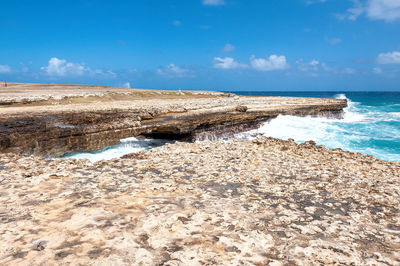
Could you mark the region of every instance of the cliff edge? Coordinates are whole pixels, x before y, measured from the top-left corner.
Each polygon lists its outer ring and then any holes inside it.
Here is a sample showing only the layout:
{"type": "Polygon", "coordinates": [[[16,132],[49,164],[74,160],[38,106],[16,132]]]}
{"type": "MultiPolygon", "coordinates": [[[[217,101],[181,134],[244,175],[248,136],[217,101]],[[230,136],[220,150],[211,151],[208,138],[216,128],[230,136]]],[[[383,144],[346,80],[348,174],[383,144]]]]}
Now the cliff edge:
{"type": "Polygon", "coordinates": [[[246,130],[258,123],[275,117],[280,114],[297,115],[338,115],[347,105],[346,100],[334,99],[276,97],[246,97],[217,92],[195,91],[167,91],[126,89],[95,86],[72,85],[10,84],[7,89],[2,88],[0,92],[0,152],[13,152],[57,156],[72,152],[97,150],[119,143],[120,139],[141,135],[177,139],[194,139],[199,132],[216,129],[224,131],[246,130]]]}

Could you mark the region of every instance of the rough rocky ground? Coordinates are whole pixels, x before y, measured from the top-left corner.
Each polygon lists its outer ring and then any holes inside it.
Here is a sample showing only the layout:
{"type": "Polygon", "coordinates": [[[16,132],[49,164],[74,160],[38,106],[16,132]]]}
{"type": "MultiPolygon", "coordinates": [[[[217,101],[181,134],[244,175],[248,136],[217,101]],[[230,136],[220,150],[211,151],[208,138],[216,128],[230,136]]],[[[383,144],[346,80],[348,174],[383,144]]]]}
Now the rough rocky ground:
{"type": "Polygon", "coordinates": [[[156,98],[161,99],[167,99],[191,97],[201,98],[214,97],[223,95],[225,93],[208,91],[188,91],[184,92],[160,90],[136,89],[114,87],[94,85],[80,85],[58,84],[21,83],[8,83],[6,88],[4,83],[0,81],[0,107],[10,105],[20,107],[28,105],[41,106],[75,104],[86,104],[96,102],[127,101],[142,99],[156,98]]]}
{"type": "Polygon", "coordinates": [[[43,265],[53,264],[92,265],[282,265],[294,264],[306,265],[342,263],[348,265],[400,265],[400,163],[383,161],[370,156],[336,150],[328,150],[311,142],[299,145],[291,141],[283,141],[270,138],[260,138],[252,141],[176,143],[111,161],[105,161],[92,164],[88,161],[68,160],[46,160],[40,157],[23,157],[13,154],[3,154],[0,158],[0,264],[43,265]]]}
{"type": "Polygon", "coordinates": [[[227,98],[227,93],[208,91],[172,91],[116,88],[116,87],[80,85],[45,84],[11,83],[6,88],[0,86],[0,113],[1,117],[34,115],[43,114],[48,115],[63,112],[89,112],[94,111],[117,110],[121,112],[129,110],[148,111],[155,115],[168,113],[177,114],[193,110],[197,114],[222,111],[226,112],[234,110],[239,105],[246,105],[250,111],[266,110],[271,111],[288,110],[306,106],[331,105],[339,105],[347,102],[339,99],[305,98],[283,97],[235,97],[227,98]]]}
{"type": "Polygon", "coordinates": [[[165,91],[126,89],[95,86],[70,85],[22,84],[11,84],[6,88],[0,88],[0,153],[12,152],[17,153],[58,156],[73,152],[98,150],[109,146],[118,144],[121,139],[142,135],[176,139],[196,139],[199,132],[219,130],[232,132],[278,116],[280,114],[305,116],[310,115],[339,115],[347,105],[347,101],[342,99],[301,98],[287,97],[249,97],[233,95],[229,97],[221,92],[187,91],[165,91]]]}

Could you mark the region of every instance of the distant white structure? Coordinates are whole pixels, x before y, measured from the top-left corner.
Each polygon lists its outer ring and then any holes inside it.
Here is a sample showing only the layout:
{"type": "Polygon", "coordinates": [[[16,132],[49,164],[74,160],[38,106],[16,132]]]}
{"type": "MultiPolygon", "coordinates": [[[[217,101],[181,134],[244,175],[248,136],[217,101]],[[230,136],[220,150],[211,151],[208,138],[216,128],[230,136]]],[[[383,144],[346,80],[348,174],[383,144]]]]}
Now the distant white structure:
{"type": "Polygon", "coordinates": [[[125,88],[131,88],[131,86],[130,82],[127,82],[123,84],[122,87],[125,88]]]}

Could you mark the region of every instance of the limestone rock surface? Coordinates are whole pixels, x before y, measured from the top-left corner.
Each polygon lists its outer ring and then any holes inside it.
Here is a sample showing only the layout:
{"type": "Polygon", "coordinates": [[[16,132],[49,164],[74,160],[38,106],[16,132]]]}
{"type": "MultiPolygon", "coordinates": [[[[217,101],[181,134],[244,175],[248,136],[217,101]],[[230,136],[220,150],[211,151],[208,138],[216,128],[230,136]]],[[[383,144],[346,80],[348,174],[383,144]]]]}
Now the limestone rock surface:
{"type": "Polygon", "coordinates": [[[126,89],[96,86],[35,84],[9,84],[6,90],[0,90],[0,153],[11,152],[52,156],[60,156],[71,152],[99,150],[109,146],[118,144],[121,139],[141,135],[146,135],[178,139],[194,139],[193,132],[218,130],[230,126],[236,130],[240,129],[245,130],[257,121],[274,118],[280,114],[295,115],[338,115],[347,105],[346,100],[338,99],[299,98],[281,97],[228,97],[222,92],[168,91],[126,89]]]}
{"type": "Polygon", "coordinates": [[[298,145],[292,141],[284,141],[271,138],[259,138],[251,141],[175,143],[116,160],[91,163],[86,160],[63,159],[59,160],[47,160],[37,156],[26,157],[14,154],[3,154],[0,158],[0,265],[227,265],[328,265],[332,264],[353,265],[400,265],[400,163],[383,161],[370,156],[339,150],[329,150],[312,142],[298,145]]]}

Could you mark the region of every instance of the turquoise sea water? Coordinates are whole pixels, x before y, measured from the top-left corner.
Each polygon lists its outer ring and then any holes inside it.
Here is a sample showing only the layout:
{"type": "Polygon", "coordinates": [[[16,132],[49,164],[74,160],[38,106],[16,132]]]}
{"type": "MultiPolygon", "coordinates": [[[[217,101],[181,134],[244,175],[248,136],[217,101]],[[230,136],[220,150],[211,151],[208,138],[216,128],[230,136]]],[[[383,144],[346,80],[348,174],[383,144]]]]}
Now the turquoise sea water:
{"type": "Polygon", "coordinates": [[[319,97],[328,98],[347,98],[349,105],[345,111],[343,119],[329,119],[321,117],[308,117],[280,116],[266,123],[258,129],[237,136],[241,138],[250,138],[258,133],[266,136],[270,136],[283,139],[293,138],[297,142],[303,142],[309,140],[314,140],[317,144],[321,144],[329,148],[341,148],[345,150],[361,152],[365,154],[369,154],[381,159],[393,161],[400,161],[400,92],[345,92],[341,93],[335,92],[234,92],[240,95],[267,96],[319,97]]]}
{"type": "MultiPolygon", "coordinates": [[[[258,129],[238,134],[236,138],[250,139],[260,135],[270,136],[283,139],[293,138],[296,142],[300,143],[305,141],[312,140],[329,148],[337,148],[369,154],[381,159],[395,161],[400,161],[400,92],[345,92],[341,93],[335,92],[234,92],[239,95],[266,96],[318,97],[327,98],[347,98],[349,106],[345,110],[343,119],[330,119],[323,117],[306,117],[286,116],[282,115],[264,124],[258,129]]],[[[66,155],[65,157],[86,158],[92,161],[115,158],[142,150],[164,145],[167,141],[146,139],[129,138],[123,140],[117,145],[93,152],[83,152],[66,155]]]]}

